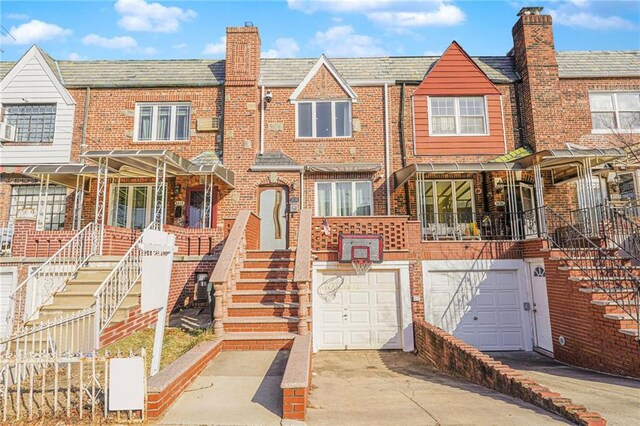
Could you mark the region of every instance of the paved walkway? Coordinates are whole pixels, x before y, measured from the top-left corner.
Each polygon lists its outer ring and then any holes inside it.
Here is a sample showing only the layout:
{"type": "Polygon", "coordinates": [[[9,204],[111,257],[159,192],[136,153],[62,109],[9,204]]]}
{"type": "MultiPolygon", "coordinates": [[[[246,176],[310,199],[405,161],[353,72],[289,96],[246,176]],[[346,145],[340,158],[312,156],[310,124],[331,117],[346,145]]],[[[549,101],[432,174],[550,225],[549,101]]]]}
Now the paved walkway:
{"type": "Polygon", "coordinates": [[[289,352],[261,351],[239,352],[231,351],[220,354],[189,387],[158,423],[164,425],[280,425],[282,409],[282,395],[280,386],[289,352]]]}
{"type": "Polygon", "coordinates": [[[585,405],[588,409],[600,413],[608,422],[609,426],[638,424],[640,417],[640,380],[617,377],[598,373],[561,364],[549,358],[534,352],[504,352],[488,354],[513,368],[521,371],[533,379],[566,397],[570,398],[576,403],[585,405]]]}
{"type": "Polygon", "coordinates": [[[566,422],[561,418],[511,397],[436,372],[430,366],[415,355],[394,351],[362,351],[328,352],[315,354],[313,383],[317,388],[311,393],[307,422],[308,426],[319,425],[512,425],[524,426],[533,425],[562,424],[566,422]]]}

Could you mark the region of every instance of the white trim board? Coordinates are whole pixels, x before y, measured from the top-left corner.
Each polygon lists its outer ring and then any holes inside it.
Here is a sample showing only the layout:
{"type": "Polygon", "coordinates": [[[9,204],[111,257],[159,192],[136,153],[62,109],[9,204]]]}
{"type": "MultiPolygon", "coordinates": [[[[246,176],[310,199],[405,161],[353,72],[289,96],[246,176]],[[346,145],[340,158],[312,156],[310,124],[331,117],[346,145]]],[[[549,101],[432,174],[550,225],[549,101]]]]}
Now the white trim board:
{"type": "MultiPolygon", "coordinates": [[[[405,352],[410,352],[414,350],[414,340],[412,310],[412,301],[410,285],[409,266],[410,261],[385,261],[378,264],[373,264],[370,271],[383,270],[394,270],[398,272],[400,297],[399,299],[401,334],[402,350],[405,352]]],[[[352,271],[352,265],[343,263],[323,261],[315,261],[313,265],[312,299],[313,319],[312,333],[317,335],[319,332],[319,327],[320,323],[314,317],[320,313],[318,298],[316,292],[319,285],[321,284],[319,276],[321,271],[330,270],[334,271],[337,270],[352,271]]],[[[313,352],[319,351],[317,339],[313,339],[313,352]]]]}

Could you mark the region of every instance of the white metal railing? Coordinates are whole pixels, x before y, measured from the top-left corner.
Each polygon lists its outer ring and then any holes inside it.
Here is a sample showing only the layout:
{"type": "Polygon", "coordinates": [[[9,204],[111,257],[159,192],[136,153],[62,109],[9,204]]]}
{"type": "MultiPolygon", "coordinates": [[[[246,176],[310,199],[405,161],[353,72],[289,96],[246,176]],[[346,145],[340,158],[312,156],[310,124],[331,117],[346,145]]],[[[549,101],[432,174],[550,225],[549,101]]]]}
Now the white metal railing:
{"type": "Polygon", "coordinates": [[[8,222],[0,225],[0,256],[11,256],[11,250],[14,231],[14,226],[13,222],[8,222]]]}
{"type": "MultiPolygon", "coordinates": [[[[0,355],[0,423],[5,424],[15,423],[22,424],[39,424],[43,421],[48,424],[48,420],[57,419],[60,423],[79,424],[93,424],[146,422],[146,408],[137,411],[123,410],[114,411],[109,405],[109,396],[112,390],[109,378],[112,366],[111,359],[141,357],[144,366],[146,355],[144,348],[137,355],[132,352],[125,354],[101,354],[94,352],[69,354],[62,357],[56,354],[39,354],[25,353],[0,355]]],[[[144,372],[141,385],[146,389],[147,372],[144,372]]]]}
{"type": "Polygon", "coordinates": [[[70,278],[74,276],[79,269],[86,264],[90,257],[97,253],[98,247],[98,241],[96,237],[100,228],[94,223],[89,223],[34,271],[30,273],[24,281],[11,292],[10,297],[11,307],[6,319],[9,331],[13,329],[14,322],[23,323],[33,319],[39,311],[40,307],[48,303],[54,294],[62,290],[70,278]],[[35,297],[36,284],[39,297],[35,297]],[[21,310],[22,314],[21,320],[18,315],[21,310]],[[28,293],[34,293],[30,298],[28,293]],[[29,291],[30,286],[33,290],[29,291]]]}
{"type": "Polygon", "coordinates": [[[136,240],[119,262],[104,280],[94,293],[95,301],[95,318],[94,322],[95,332],[95,342],[96,348],[99,347],[99,337],[102,332],[108,325],[120,306],[140,278],[142,273],[142,257],[153,252],[141,249],[139,244],[142,240],[145,231],[149,229],[157,229],[159,225],[155,222],[151,222],[136,240]]]}
{"type": "Polygon", "coordinates": [[[93,344],[94,340],[93,331],[94,307],[74,312],[31,326],[24,326],[8,338],[0,339],[0,352],[4,354],[36,353],[41,354],[55,354],[59,356],[71,353],[84,353],[93,351],[93,344]]]}

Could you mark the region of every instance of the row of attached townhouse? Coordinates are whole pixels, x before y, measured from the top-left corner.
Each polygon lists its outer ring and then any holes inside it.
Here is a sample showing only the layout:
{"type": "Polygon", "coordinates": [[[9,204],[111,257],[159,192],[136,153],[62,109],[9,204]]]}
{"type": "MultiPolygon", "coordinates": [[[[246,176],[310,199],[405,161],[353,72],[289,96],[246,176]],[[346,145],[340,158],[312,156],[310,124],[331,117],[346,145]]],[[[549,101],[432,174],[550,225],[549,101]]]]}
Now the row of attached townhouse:
{"type": "MultiPolygon", "coordinates": [[[[470,57],[455,40],[440,57],[263,59],[257,27],[227,28],[225,60],[56,61],[35,45],[16,63],[0,62],[3,139],[0,149],[0,223],[2,227],[0,318],[15,315],[0,331],[9,336],[16,326],[16,316],[50,318],[91,306],[91,302],[59,304],[70,285],[59,284],[42,291],[46,279],[33,280],[30,272],[93,223],[100,234],[100,245],[78,268],[93,264],[108,270],[129,252],[141,229],[154,222],[177,237],[178,250],[173,263],[169,307],[174,310],[207,299],[207,282],[212,279],[215,330],[237,340],[286,340],[296,333],[313,332],[314,349],[414,349],[412,320],[423,318],[483,350],[539,350],[566,362],[615,373],[639,376],[637,281],[634,264],[640,252],[632,234],[638,230],[636,199],[640,193],[637,132],[640,127],[640,53],[636,51],[564,52],[555,51],[551,17],[534,8],[523,8],[513,29],[513,49],[504,56],[470,57]],[[338,262],[339,234],[383,235],[382,260],[362,275],[354,274],[351,264],[338,262]],[[313,253],[309,283],[297,282],[293,276],[302,244],[313,253]],[[319,287],[338,276],[342,284],[331,298],[318,297],[319,287]],[[224,258],[232,286],[214,282],[224,258]],[[232,266],[224,252],[232,242],[247,248],[233,253],[232,266]]],[[[156,320],[153,315],[140,315],[137,300],[117,306],[127,311],[100,330],[103,344],[156,320]]]]}

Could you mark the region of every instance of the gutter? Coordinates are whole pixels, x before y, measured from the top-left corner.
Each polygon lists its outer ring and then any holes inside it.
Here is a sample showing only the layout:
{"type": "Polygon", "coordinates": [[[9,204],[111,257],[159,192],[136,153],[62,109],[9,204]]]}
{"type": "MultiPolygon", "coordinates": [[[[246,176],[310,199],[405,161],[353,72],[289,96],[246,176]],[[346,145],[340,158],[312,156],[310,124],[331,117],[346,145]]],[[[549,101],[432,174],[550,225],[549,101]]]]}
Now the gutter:
{"type": "Polygon", "coordinates": [[[261,87],[260,111],[260,151],[259,149],[260,154],[264,154],[264,133],[265,99],[265,86],[261,87]]]}
{"type": "MultiPolygon", "coordinates": [[[[402,81],[400,98],[399,119],[399,136],[400,144],[401,162],[402,168],[406,168],[405,136],[404,138],[404,107],[405,97],[406,83],[402,81]]],[[[411,214],[409,188],[408,180],[404,185],[406,213],[409,217],[411,214]]],[[[415,144],[415,133],[414,135],[414,146],[415,144]]]]}
{"type": "Polygon", "coordinates": [[[82,132],[81,145],[80,149],[81,159],[81,163],[84,163],[84,157],[81,156],[86,153],[87,147],[86,141],[87,135],[87,130],[89,110],[90,94],[90,87],[87,86],[86,89],[84,110],[84,114],[82,132]]]}
{"type": "Polygon", "coordinates": [[[280,171],[284,171],[303,172],[305,168],[304,166],[296,165],[291,165],[287,166],[283,165],[279,166],[261,165],[253,165],[248,169],[251,171],[263,172],[280,171]]]}

